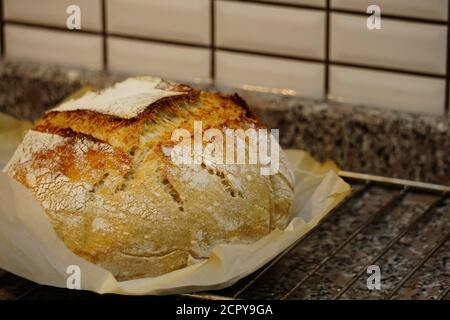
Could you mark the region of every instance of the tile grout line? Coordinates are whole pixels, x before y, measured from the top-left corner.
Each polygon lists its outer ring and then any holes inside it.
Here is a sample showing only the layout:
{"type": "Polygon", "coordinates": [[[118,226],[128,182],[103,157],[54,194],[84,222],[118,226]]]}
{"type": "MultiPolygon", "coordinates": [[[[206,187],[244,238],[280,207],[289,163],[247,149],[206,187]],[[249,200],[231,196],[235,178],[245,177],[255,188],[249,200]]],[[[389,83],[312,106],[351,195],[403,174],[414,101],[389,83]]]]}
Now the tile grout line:
{"type": "Polygon", "coordinates": [[[351,63],[335,60],[330,61],[331,66],[332,65],[347,67],[366,69],[368,70],[386,72],[402,74],[407,75],[427,77],[441,79],[446,79],[446,74],[432,73],[421,71],[415,71],[403,69],[392,67],[387,67],[372,65],[367,65],[356,63],[351,63]]]}
{"type": "Polygon", "coordinates": [[[330,81],[329,77],[330,73],[330,61],[329,56],[330,58],[330,33],[331,29],[330,24],[330,0],[326,0],[326,6],[325,33],[325,61],[324,92],[324,96],[325,100],[329,100],[328,99],[330,88],[330,81]]]}
{"type": "Polygon", "coordinates": [[[102,36],[103,64],[103,70],[106,71],[108,70],[108,53],[107,32],[107,19],[106,4],[106,0],[101,0],[101,6],[102,32],[102,36]]]}
{"type": "Polygon", "coordinates": [[[444,104],[445,102],[444,109],[444,114],[449,115],[449,109],[450,97],[449,99],[450,91],[450,1],[448,1],[447,6],[448,6],[447,15],[447,38],[446,67],[446,80],[445,91],[444,104]]]}
{"type": "MultiPolygon", "coordinates": [[[[382,15],[383,19],[386,19],[412,23],[423,24],[442,26],[447,26],[447,20],[442,20],[422,18],[408,16],[404,16],[392,14],[383,13],[382,15]]],[[[364,17],[369,17],[370,15],[365,12],[353,10],[344,9],[330,8],[330,11],[334,13],[344,14],[357,16],[364,17]]]]}
{"type": "Polygon", "coordinates": [[[285,8],[300,9],[307,9],[319,11],[324,11],[325,9],[323,6],[317,5],[299,4],[295,3],[279,2],[267,0],[221,0],[219,1],[230,2],[234,2],[240,4],[252,4],[265,6],[269,6],[285,8]]]}
{"type": "Polygon", "coordinates": [[[215,20],[216,22],[215,15],[215,0],[210,0],[210,48],[211,52],[210,53],[211,57],[210,64],[210,70],[211,84],[215,84],[216,63],[216,59],[215,34],[215,20]]]}
{"type": "Polygon", "coordinates": [[[102,31],[98,31],[93,29],[85,28],[80,29],[75,31],[69,30],[64,26],[59,26],[41,23],[29,22],[24,21],[20,20],[10,19],[4,19],[3,22],[6,25],[10,25],[26,27],[31,28],[44,29],[52,31],[65,32],[74,32],[82,34],[101,35],[102,35],[102,31]]]}
{"type": "MultiPolygon", "coordinates": [[[[78,31],[79,33],[99,35],[104,36],[104,44],[106,53],[105,60],[107,60],[107,53],[108,49],[107,42],[107,37],[113,37],[132,40],[165,44],[179,46],[210,49],[212,45],[207,45],[192,43],[168,40],[122,34],[104,32],[84,29],[78,31]]],[[[414,76],[419,76],[446,80],[447,78],[446,74],[431,73],[387,67],[368,65],[338,61],[331,61],[327,62],[331,65],[364,69],[375,71],[386,72],[414,76]]],[[[306,57],[294,56],[272,53],[225,47],[214,46],[214,51],[218,50],[246,54],[282,59],[287,59],[295,61],[299,61],[315,63],[326,63],[325,59],[321,59],[306,57]]],[[[66,32],[67,30],[61,27],[11,20],[5,20],[3,24],[7,24],[58,31],[62,31],[66,32]]]]}
{"type": "MultiPolygon", "coordinates": [[[[319,11],[327,11],[344,14],[361,16],[362,17],[366,17],[371,16],[364,11],[357,10],[336,8],[329,6],[320,6],[301,4],[288,3],[284,3],[266,0],[220,0],[226,2],[233,2],[243,4],[252,4],[264,6],[269,6],[285,8],[296,9],[301,9],[319,11]]],[[[383,19],[390,19],[424,24],[439,25],[447,26],[447,20],[442,19],[424,18],[419,17],[405,16],[393,14],[383,14],[383,19]]]]}
{"type": "Polygon", "coordinates": [[[114,37],[124,39],[135,40],[137,41],[150,42],[179,46],[191,47],[192,48],[201,48],[208,49],[212,46],[211,45],[188,42],[172,40],[167,40],[160,38],[155,38],[132,35],[111,32],[106,34],[107,37],[114,37]]]}
{"type": "Polygon", "coordinates": [[[5,39],[4,34],[5,36],[4,29],[4,1],[2,0],[0,0],[0,56],[3,58],[5,54],[5,39]]]}
{"type": "Polygon", "coordinates": [[[245,49],[241,49],[229,47],[216,46],[215,48],[218,50],[230,52],[246,54],[251,55],[256,55],[260,56],[267,57],[282,59],[298,61],[310,62],[315,63],[325,63],[325,59],[314,58],[303,56],[297,56],[281,54],[265,52],[261,51],[256,51],[245,49]]]}

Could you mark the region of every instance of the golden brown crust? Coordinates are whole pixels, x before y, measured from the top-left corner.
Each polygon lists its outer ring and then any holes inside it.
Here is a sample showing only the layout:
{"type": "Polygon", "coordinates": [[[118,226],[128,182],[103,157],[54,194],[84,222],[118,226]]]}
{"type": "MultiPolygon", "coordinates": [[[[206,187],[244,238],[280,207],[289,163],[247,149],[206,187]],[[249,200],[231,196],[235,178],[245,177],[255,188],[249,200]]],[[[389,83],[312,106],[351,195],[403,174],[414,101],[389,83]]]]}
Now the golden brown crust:
{"type": "MultiPolygon", "coordinates": [[[[42,119],[38,120],[33,130],[65,136],[71,132],[75,132],[91,136],[102,141],[107,141],[112,145],[123,149],[127,153],[139,144],[140,129],[146,123],[157,123],[161,115],[172,118],[189,117],[191,121],[201,121],[206,125],[203,129],[224,127],[239,128],[241,123],[252,123],[258,128],[263,126],[261,122],[242,99],[236,94],[229,97],[214,93],[198,92],[196,91],[187,96],[164,99],[150,106],[135,118],[125,119],[88,110],[83,110],[60,112],[55,111],[45,114],[42,119]],[[122,139],[108,139],[111,135],[122,136],[122,139]],[[203,107],[192,110],[194,105],[200,105],[203,107]]],[[[189,122],[186,121],[180,125],[189,129],[189,122]]]]}
{"type": "Polygon", "coordinates": [[[282,172],[272,177],[259,175],[259,165],[175,165],[164,151],[164,147],[173,147],[171,137],[173,130],[183,127],[192,133],[194,121],[202,121],[203,128],[234,129],[263,128],[261,123],[237,95],[229,97],[214,93],[199,92],[183,86],[177,87],[170,83],[171,90],[185,90],[188,94],[158,101],[133,118],[125,119],[89,110],[80,110],[48,113],[36,123],[10,164],[8,172],[33,192],[44,207],[56,231],[69,249],[88,260],[107,268],[120,280],[159,275],[186,266],[190,257],[206,258],[213,246],[220,243],[246,243],[256,241],[274,228],[285,226],[292,197],[292,189],[282,172]],[[38,151],[34,145],[37,140],[41,145],[38,151]]]}

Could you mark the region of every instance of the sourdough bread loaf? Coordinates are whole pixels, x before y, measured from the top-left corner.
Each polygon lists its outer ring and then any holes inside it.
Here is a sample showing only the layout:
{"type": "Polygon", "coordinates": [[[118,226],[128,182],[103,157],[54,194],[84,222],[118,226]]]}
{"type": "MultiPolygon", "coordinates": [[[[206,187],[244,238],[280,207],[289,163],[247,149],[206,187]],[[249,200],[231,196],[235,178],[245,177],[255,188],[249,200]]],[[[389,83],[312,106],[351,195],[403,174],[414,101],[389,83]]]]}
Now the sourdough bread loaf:
{"type": "Polygon", "coordinates": [[[156,276],[187,266],[196,259],[207,258],[215,244],[244,244],[256,241],[276,228],[283,228],[289,220],[289,210],[293,196],[293,176],[281,151],[279,173],[272,175],[261,175],[259,164],[177,164],[172,161],[168,152],[175,145],[170,136],[176,128],[183,128],[192,132],[194,121],[202,121],[203,128],[234,129],[265,128],[238,96],[224,96],[217,93],[200,92],[189,87],[153,78],[131,78],[101,92],[90,92],[77,99],[68,100],[45,114],[25,136],[5,170],[33,193],[44,209],[58,235],[69,249],[78,255],[109,270],[119,280],[156,276]]]}

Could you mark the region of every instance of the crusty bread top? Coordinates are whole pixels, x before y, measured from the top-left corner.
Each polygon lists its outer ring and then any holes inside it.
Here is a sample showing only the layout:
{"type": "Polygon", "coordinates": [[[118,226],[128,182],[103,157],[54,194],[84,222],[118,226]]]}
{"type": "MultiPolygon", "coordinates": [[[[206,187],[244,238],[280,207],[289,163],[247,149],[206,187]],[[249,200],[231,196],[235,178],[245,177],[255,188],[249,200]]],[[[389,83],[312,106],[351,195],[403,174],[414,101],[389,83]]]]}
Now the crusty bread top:
{"type": "Polygon", "coordinates": [[[128,91],[128,85],[133,85],[140,82],[139,87],[144,88],[143,83],[149,83],[150,88],[146,91],[153,91],[155,84],[154,78],[133,78],[134,81],[126,80],[127,86],[115,85],[115,90],[125,91],[127,93],[114,92],[110,89],[104,91],[99,94],[89,93],[77,100],[68,102],[48,111],[36,124],[33,130],[66,136],[81,134],[106,142],[128,153],[138,146],[141,142],[144,126],[149,125],[158,129],[154,133],[158,138],[158,143],[172,145],[171,136],[174,129],[183,128],[192,131],[192,121],[202,121],[204,130],[211,128],[229,128],[234,129],[246,127],[262,128],[264,126],[247,105],[238,95],[226,96],[216,93],[201,92],[186,86],[163,81],[157,82],[159,88],[168,88],[172,90],[165,94],[163,89],[158,89],[159,99],[154,92],[150,94],[152,103],[144,106],[138,97],[144,95],[136,90],[128,91]],[[109,101],[109,98],[95,98],[96,96],[111,95],[125,97],[117,108],[106,108],[96,104],[83,104],[78,101],[109,101]]]}

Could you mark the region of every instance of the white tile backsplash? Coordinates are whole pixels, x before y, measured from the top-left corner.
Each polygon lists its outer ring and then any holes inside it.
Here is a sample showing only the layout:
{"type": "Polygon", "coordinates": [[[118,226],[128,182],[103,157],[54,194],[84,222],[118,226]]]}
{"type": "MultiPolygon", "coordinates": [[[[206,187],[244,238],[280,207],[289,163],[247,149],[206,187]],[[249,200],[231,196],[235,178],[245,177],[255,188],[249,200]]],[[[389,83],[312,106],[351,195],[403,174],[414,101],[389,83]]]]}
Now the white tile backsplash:
{"type": "Polygon", "coordinates": [[[211,53],[209,49],[197,48],[163,44],[141,41],[108,37],[109,54],[108,59],[110,69],[114,71],[143,75],[159,76],[168,79],[173,80],[206,83],[210,81],[210,63],[211,53]]]}
{"type": "Polygon", "coordinates": [[[52,31],[41,29],[28,27],[9,25],[5,25],[5,43],[6,51],[5,53],[7,58],[18,59],[65,65],[77,66],[85,68],[97,70],[103,68],[102,49],[102,37],[98,35],[80,34],[75,32],[61,31],[52,31]]]}
{"type": "Polygon", "coordinates": [[[66,27],[66,21],[69,15],[66,11],[68,6],[73,5],[77,5],[80,7],[81,17],[81,29],[85,29],[99,31],[102,25],[101,18],[101,4],[100,0],[21,0],[4,0],[4,15],[5,19],[16,20],[24,22],[39,23],[61,27],[66,27]]]}
{"type": "Polygon", "coordinates": [[[447,32],[446,27],[438,25],[423,24],[387,19],[382,19],[382,30],[369,30],[366,26],[366,18],[352,15],[332,13],[331,18],[331,47],[330,57],[332,61],[347,62],[415,71],[441,74],[444,75],[446,71],[446,60],[447,32]]]}
{"type": "Polygon", "coordinates": [[[332,100],[364,105],[380,107],[394,110],[441,115],[444,111],[445,84],[445,80],[416,76],[405,75],[394,73],[369,70],[337,66],[332,66],[330,70],[330,97],[332,100]]]}
{"type": "Polygon", "coordinates": [[[209,0],[131,0],[107,0],[107,27],[108,31],[114,33],[176,41],[180,41],[199,44],[210,44],[210,4],[209,0]]]}
{"type": "Polygon", "coordinates": [[[318,10],[296,9],[265,5],[228,1],[216,1],[216,45],[220,47],[233,48],[294,56],[317,58],[324,58],[325,36],[325,12],[318,10]]]}
{"type": "Polygon", "coordinates": [[[319,99],[323,98],[324,94],[324,65],[320,63],[301,62],[285,59],[263,57],[256,55],[217,51],[216,54],[216,71],[217,83],[221,85],[242,87],[244,85],[267,88],[273,88],[279,91],[285,90],[297,95],[319,99]]]}
{"type": "Polygon", "coordinates": [[[317,99],[325,99],[325,74],[329,75],[328,96],[334,99],[370,106],[443,115],[446,91],[447,61],[447,25],[449,0],[198,0],[3,0],[6,23],[4,32],[5,56],[10,59],[32,60],[102,70],[104,53],[109,70],[131,74],[149,74],[179,81],[209,83],[213,80],[220,85],[246,87],[250,89],[291,94],[317,99]],[[65,9],[72,3],[81,7],[81,31],[64,31],[68,14],[65,9]],[[381,9],[381,30],[369,30],[366,23],[368,18],[366,10],[369,5],[378,5],[381,9]],[[330,7],[328,56],[332,64],[326,73],[326,53],[327,7],[328,3],[330,7]],[[107,50],[103,53],[103,15],[106,19],[107,50]],[[347,14],[338,10],[350,10],[347,14]],[[392,69],[397,72],[380,71],[392,69]]]}
{"type": "Polygon", "coordinates": [[[448,0],[331,0],[331,8],[355,10],[365,12],[369,5],[378,5],[381,10],[381,15],[385,14],[389,14],[408,17],[414,17],[441,20],[446,20],[448,13],[448,0]]]}

